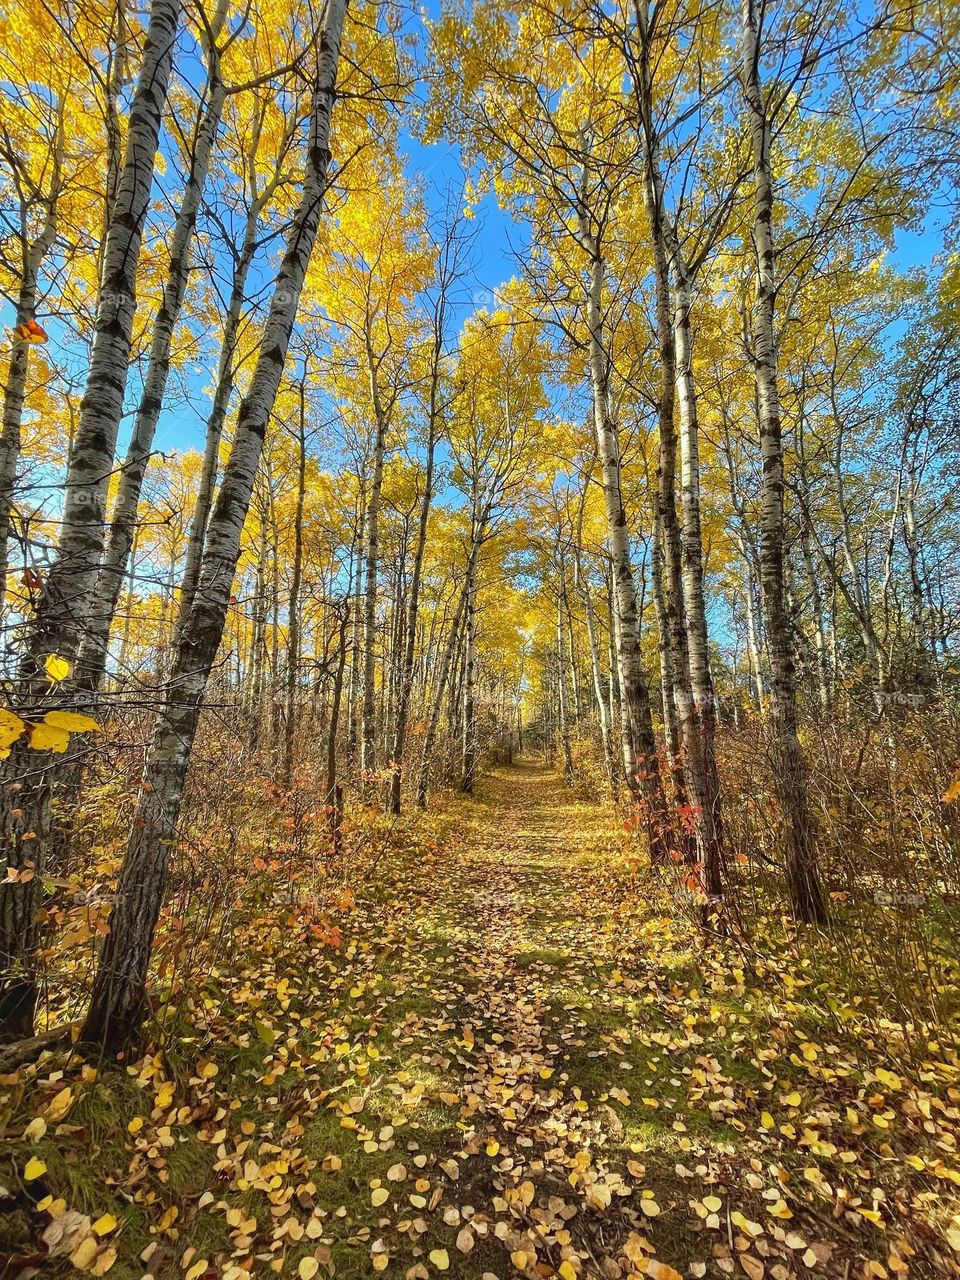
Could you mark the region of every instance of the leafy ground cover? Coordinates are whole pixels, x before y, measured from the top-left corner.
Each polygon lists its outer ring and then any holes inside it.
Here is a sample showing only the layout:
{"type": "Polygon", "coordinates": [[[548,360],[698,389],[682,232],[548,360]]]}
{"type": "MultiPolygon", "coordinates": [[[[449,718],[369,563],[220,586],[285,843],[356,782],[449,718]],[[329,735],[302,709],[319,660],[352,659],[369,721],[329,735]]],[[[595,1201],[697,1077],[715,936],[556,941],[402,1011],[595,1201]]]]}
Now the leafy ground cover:
{"type": "Polygon", "coordinates": [[[598,1277],[898,1278],[960,1275],[958,1049],[948,1035],[882,1015],[882,997],[837,962],[827,933],[790,941],[782,926],[747,942],[704,939],[636,866],[629,837],[601,805],[572,797],[547,770],[526,764],[486,777],[475,799],[461,799],[389,843],[363,882],[343,896],[336,934],[299,924],[279,907],[252,912],[230,946],[176,1002],[176,1027],[134,1063],[90,1063],[62,1051],[0,1077],[0,1122],[5,1143],[0,1170],[0,1275],[222,1278],[396,1275],[418,1280],[449,1274],[469,1280],[598,1277]]]}

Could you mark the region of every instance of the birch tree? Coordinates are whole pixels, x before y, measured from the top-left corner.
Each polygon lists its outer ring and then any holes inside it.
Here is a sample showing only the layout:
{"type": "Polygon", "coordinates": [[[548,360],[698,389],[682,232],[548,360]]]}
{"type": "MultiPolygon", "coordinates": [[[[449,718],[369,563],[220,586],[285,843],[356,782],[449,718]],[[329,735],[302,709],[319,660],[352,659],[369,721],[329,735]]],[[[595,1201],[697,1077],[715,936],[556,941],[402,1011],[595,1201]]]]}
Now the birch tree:
{"type": "MultiPolygon", "coordinates": [[[[0,582],[6,583],[11,518],[15,504],[30,351],[48,339],[40,318],[45,311],[55,315],[70,287],[81,286],[89,249],[84,245],[90,193],[99,189],[104,140],[95,117],[100,96],[96,75],[103,52],[102,10],[96,5],[73,11],[61,3],[27,8],[14,26],[15,36],[0,48],[2,123],[0,130],[0,289],[14,304],[9,357],[4,385],[0,442],[0,582]]],[[[119,45],[106,36],[107,56],[111,61],[119,45]]]]}
{"type": "Polygon", "coordinates": [[[697,401],[693,382],[690,274],[666,201],[653,70],[659,52],[666,56],[670,40],[660,32],[654,44],[654,22],[664,20],[661,8],[636,0],[635,9],[638,48],[634,57],[628,40],[626,46],[638,111],[644,173],[643,188],[654,274],[656,330],[662,373],[658,409],[659,451],[657,513],[660,555],[666,584],[665,600],[659,604],[671,651],[670,689],[663,698],[676,709],[689,797],[693,805],[697,852],[708,897],[716,902],[722,893],[724,857],[718,775],[715,754],[716,713],[710,668],[703,582],[697,401]],[[678,443],[681,457],[681,518],[676,511],[676,478],[678,443]],[[679,408],[679,439],[674,419],[679,408]]]}
{"type": "MultiPolygon", "coordinates": [[[[45,664],[51,655],[72,664],[88,621],[103,545],[107,484],[112,469],[126,385],[136,294],[136,274],[141,238],[152,186],[155,159],[180,16],[180,0],[152,0],[137,90],[131,107],[124,160],[105,244],[103,279],[87,381],[67,476],[57,555],[44,584],[27,637],[18,690],[18,704],[24,708],[48,701],[50,680],[45,664]]],[[[0,968],[3,974],[0,1002],[0,1024],[13,1031],[30,1029],[35,999],[31,962],[36,938],[36,890],[49,831],[49,779],[22,744],[12,753],[4,771],[3,828],[7,838],[7,865],[18,870],[29,859],[36,873],[29,881],[6,884],[0,890],[0,968]]]]}
{"type": "Polygon", "coordinates": [[[191,750],[206,685],[220,643],[240,548],[240,539],[263,446],[264,434],[278,389],[303,284],[319,225],[331,160],[330,134],[347,0],[328,0],[319,38],[301,198],[276,279],[258,361],[239,415],[231,453],[207,532],[203,569],[192,609],[180,638],[170,680],[171,692],[159,716],[152,743],[138,816],[121,869],[117,898],[82,1034],[84,1041],[120,1049],[137,1035],[145,1010],[145,987],[154,931],[161,906],[191,750]]]}
{"type": "MultiPolygon", "coordinates": [[[[146,373],[115,501],[98,578],[89,610],[89,622],[83,639],[80,681],[91,690],[98,688],[106,666],[110,629],[130,554],[142,484],[164,398],[170,368],[173,340],[187,289],[191,254],[198,215],[227,91],[221,72],[223,49],[219,47],[227,17],[227,0],[221,0],[207,22],[207,15],[200,9],[200,40],[207,66],[207,77],[202,93],[203,106],[189,149],[187,180],[172,232],[168,268],[161,304],[155,317],[146,373]]],[[[237,37],[238,31],[231,33],[228,43],[237,37]]]]}
{"type": "Polygon", "coordinates": [[[754,205],[752,231],[755,260],[755,290],[751,353],[756,385],[762,467],[762,507],[759,553],[764,608],[771,665],[769,729],[776,758],[776,776],[784,822],[786,876],[791,904],[799,919],[820,924],[826,917],[826,900],[819,880],[814,825],[807,798],[805,768],[799,740],[795,662],[786,595],[784,505],[784,466],[774,321],[776,301],[776,261],[773,234],[774,195],[769,114],[761,75],[762,19],[755,0],[742,0],[742,84],[753,162],[754,205]]]}
{"type": "Polygon", "coordinates": [[[454,394],[448,367],[451,358],[449,329],[455,291],[464,273],[471,237],[455,228],[454,220],[456,192],[449,192],[443,226],[431,236],[436,263],[435,277],[428,292],[425,366],[419,398],[422,403],[426,434],[421,496],[405,623],[405,637],[392,756],[393,770],[390,781],[389,806],[392,813],[399,814],[401,809],[403,766],[413,689],[424,557],[426,552],[431,508],[435,497],[437,448],[443,437],[454,394]]]}

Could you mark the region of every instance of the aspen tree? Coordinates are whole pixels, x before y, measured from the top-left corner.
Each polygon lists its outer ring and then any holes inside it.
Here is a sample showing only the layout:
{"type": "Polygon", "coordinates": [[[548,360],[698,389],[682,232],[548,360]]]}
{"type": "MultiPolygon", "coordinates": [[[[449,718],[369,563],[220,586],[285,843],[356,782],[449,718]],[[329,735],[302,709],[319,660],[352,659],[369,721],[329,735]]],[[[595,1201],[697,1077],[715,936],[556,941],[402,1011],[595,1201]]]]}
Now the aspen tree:
{"type": "Polygon", "coordinates": [[[318,43],[302,192],[276,279],[257,363],[239,414],[233,444],[207,534],[203,568],[191,613],[180,637],[170,680],[170,692],[155,728],[139,810],[121,870],[108,938],[101,957],[81,1038],[88,1043],[121,1049],[137,1035],[146,1009],[146,980],[155,927],[163,897],[189,761],[206,684],[221,640],[240,549],[240,539],[263,446],[264,435],[280,383],[299,300],[318,229],[331,160],[329,142],[347,0],[328,0],[318,43]]]}
{"type": "Polygon", "coordinates": [[[784,466],[774,323],[776,292],[773,228],[774,197],[770,149],[770,125],[761,74],[762,25],[756,0],[742,0],[741,16],[742,88],[747,114],[753,163],[754,202],[752,232],[755,257],[755,295],[753,308],[752,355],[758,405],[762,470],[762,507],[759,556],[771,670],[769,725],[776,758],[776,778],[784,821],[786,877],[791,904],[799,919],[818,924],[826,919],[826,900],[819,879],[815,833],[806,790],[806,773],[798,733],[795,661],[786,594],[784,508],[784,466]]]}
{"type": "MultiPolygon", "coordinates": [[[[18,687],[18,706],[31,706],[49,699],[50,683],[46,667],[51,656],[69,665],[74,661],[88,621],[103,547],[107,485],[113,464],[127,378],[136,295],[136,269],[153,180],[155,158],[180,17],[180,0],[152,0],[137,88],[131,108],[124,159],[104,249],[102,285],[86,386],[66,480],[58,549],[29,627],[18,687]]],[[[28,859],[35,874],[27,881],[5,882],[0,891],[0,1024],[7,1031],[26,1032],[32,1025],[35,997],[32,957],[36,940],[36,901],[50,827],[50,779],[46,770],[37,770],[36,758],[23,741],[16,746],[4,768],[2,805],[7,867],[20,870],[28,859]]]]}

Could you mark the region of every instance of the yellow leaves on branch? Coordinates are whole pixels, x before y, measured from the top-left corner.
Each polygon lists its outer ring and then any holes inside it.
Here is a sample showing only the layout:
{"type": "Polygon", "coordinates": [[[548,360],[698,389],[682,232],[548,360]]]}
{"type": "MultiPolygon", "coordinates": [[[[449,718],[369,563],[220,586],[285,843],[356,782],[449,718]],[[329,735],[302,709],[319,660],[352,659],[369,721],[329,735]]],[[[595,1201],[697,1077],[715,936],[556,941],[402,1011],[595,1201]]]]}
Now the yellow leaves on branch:
{"type": "Polygon", "coordinates": [[[44,716],[43,721],[29,726],[29,747],[34,750],[47,750],[57,753],[63,753],[68,747],[71,733],[102,731],[100,724],[90,716],[84,714],[64,711],[50,711],[44,716]]]}
{"type": "MultiPolygon", "coordinates": [[[[62,753],[66,751],[72,733],[95,732],[101,731],[101,725],[92,717],[83,713],[63,710],[53,710],[46,713],[41,721],[32,722],[25,720],[8,708],[0,708],[0,759],[8,757],[13,744],[27,735],[29,749],[62,753]]],[[[70,664],[57,654],[50,654],[45,661],[44,668],[52,684],[58,684],[70,674],[70,664]]]]}
{"type": "Polygon", "coordinates": [[[9,755],[11,745],[21,737],[26,730],[26,723],[11,711],[0,708],[0,758],[4,758],[9,755]]]}
{"type": "Polygon", "coordinates": [[[42,722],[31,727],[29,739],[29,747],[34,750],[48,750],[55,753],[64,753],[69,745],[69,732],[42,722]]]}
{"type": "Polygon", "coordinates": [[[71,671],[70,663],[62,657],[56,654],[51,654],[45,659],[44,668],[52,684],[60,683],[68,677],[71,671]]]}

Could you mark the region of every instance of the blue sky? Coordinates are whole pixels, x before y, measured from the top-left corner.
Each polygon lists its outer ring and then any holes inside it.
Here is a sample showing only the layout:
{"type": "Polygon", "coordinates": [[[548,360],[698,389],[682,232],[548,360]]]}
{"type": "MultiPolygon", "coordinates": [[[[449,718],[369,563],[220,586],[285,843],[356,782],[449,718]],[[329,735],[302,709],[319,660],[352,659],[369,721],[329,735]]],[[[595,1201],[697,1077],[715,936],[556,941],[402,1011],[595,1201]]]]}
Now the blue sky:
{"type": "MultiPolygon", "coordinates": [[[[477,204],[473,225],[476,241],[471,274],[461,290],[456,309],[458,326],[475,308],[495,305],[495,291],[518,271],[517,255],[526,241],[526,228],[515,223],[510,216],[499,208],[494,197],[488,194],[477,204]]],[[[458,149],[446,143],[425,144],[408,134],[402,136],[402,153],[405,171],[410,179],[423,185],[428,205],[439,214],[443,209],[446,189],[462,187],[464,173],[458,149]]],[[[190,380],[196,398],[191,405],[165,409],[157,429],[156,447],[159,452],[202,448],[204,423],[209,400],[202,390],[211,381],[205,370],[190,380]]]]}

